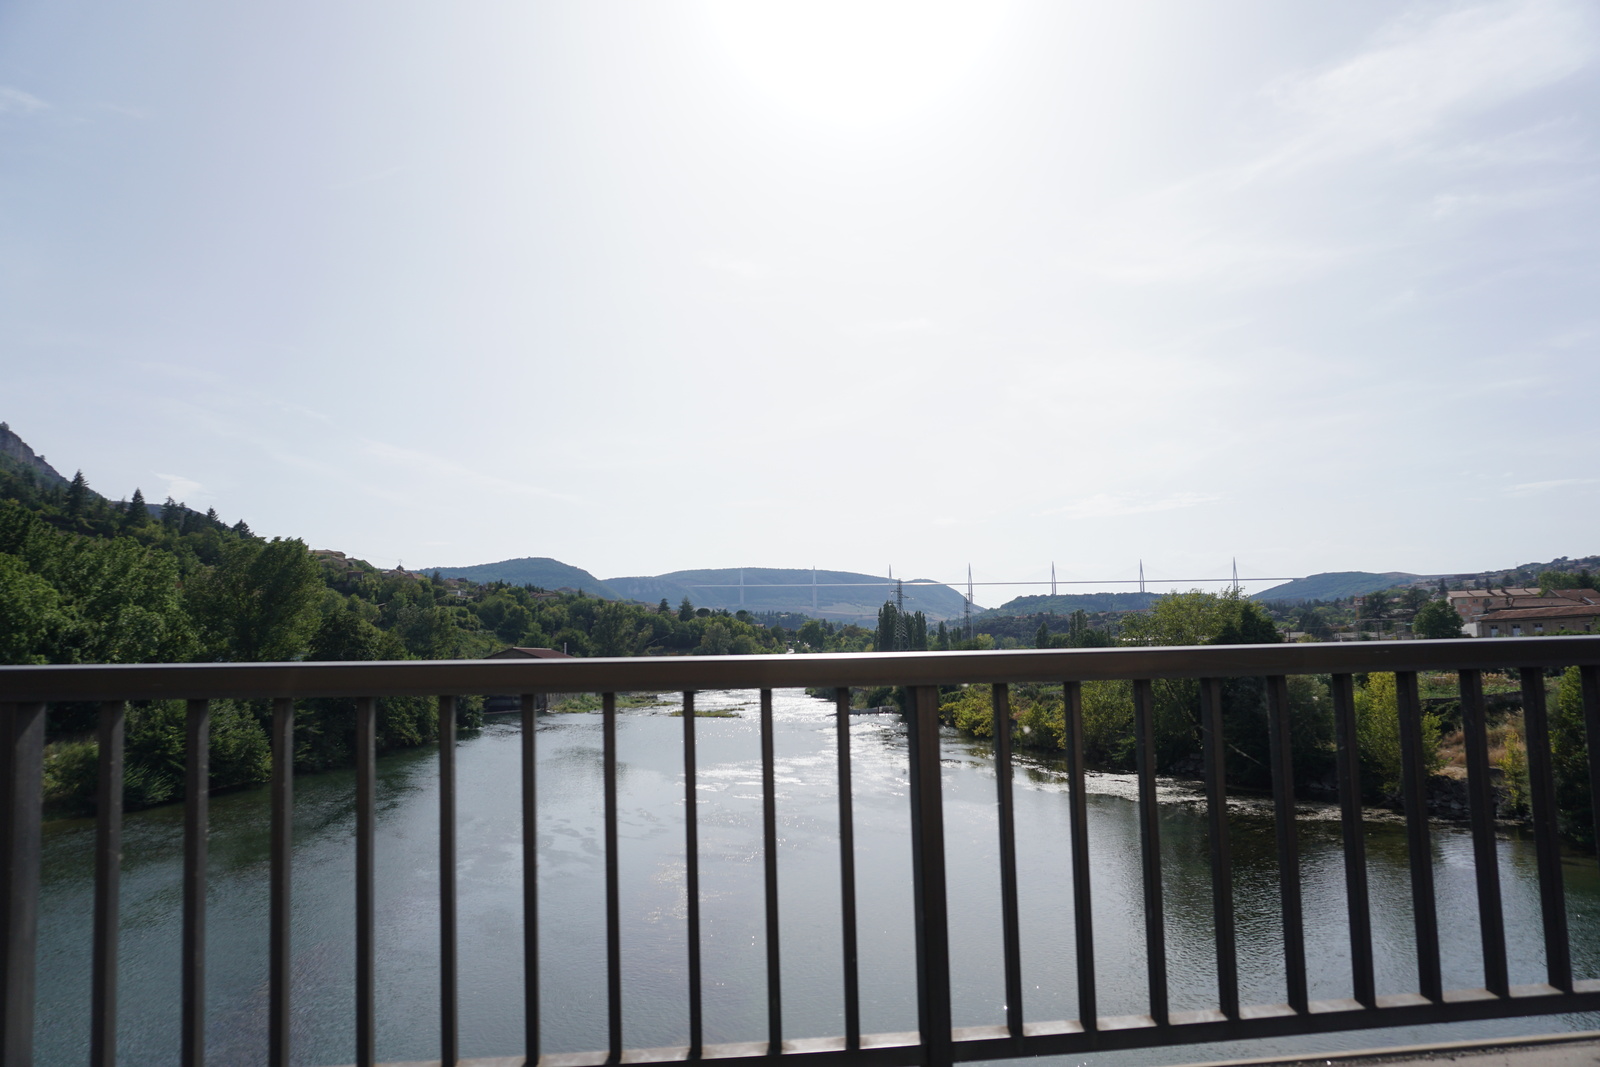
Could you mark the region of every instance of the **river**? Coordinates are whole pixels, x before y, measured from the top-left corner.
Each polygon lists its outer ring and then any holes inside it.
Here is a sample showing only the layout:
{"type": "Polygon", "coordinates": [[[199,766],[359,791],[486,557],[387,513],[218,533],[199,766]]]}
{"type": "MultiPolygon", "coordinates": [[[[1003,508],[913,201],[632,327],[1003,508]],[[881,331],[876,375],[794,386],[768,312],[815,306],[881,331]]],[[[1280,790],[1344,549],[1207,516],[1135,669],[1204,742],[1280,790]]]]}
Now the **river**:
{"type": "MultiPolygon", "coordinates": [[[[764,1040],[766,1034],[758,701],[755,692],[700,694],[697,706],[730,714],[696,719],[706,1041],[764,1040]]],[[[624,1039],[635,1048],[687,1041],[681,728],[672,704],[618,713],[624,1039]]],[[[600,715],[542,716],[537,726],[544,1052],[606,1047],[600,715]]],[[[458,744],[462,1055],[510,1055],[523,1051],[518,724],[494,722],[458,744]]],[[[832,704],[783,690],[774,699],[785,1037],[842,1034],[836,787],[832,704]]],[[[378,1052],[385,1062],[438,1056],[437,760],[430,748],[383,757],[379,765],[377,851],[378,1052]]],[[[297,778],[293,891],[294,1061],[322,1065],[354,1061],[353,772],[297,778]]],[[[905,726],[891,717],[858,716],[851,724],[863,1027],[868,1032],[916,1029],[905,726]]],[[[210,1062],[251,1064],[265,1059],[269,816],[265,789],[212,798],[207,991],[210,1062]]],[[[119,1061],[134,1064],[176,1063],[179,1051],[182,813],[177,807],[129,814],[124,832],[119,1061]]],[[[945,731],[942,746],[956,1025],[1004,1023],[994,773],[988,747],[945,731]]],[[[1034,1021],[1077,1016],[1065,777],[1057,764],[1019,756],[1015,798],[1026,1017],[1034,1021]]],[[[87,1057],[93,861],[93,822],[72,819],[46,825],[40,929],[38,1063],[81,1064],[87,1057]]],[[[1129,776],[1092,775],[1088,808],[1100,1014],[1145,1011],[1138,834],[1129,776]]],[[[1172,1009],[1210,1007],[1215,995],[1205,819],[1185,785],[1166,783],[1161,821],[1172,1009]]],[[[1271,820],[1245,805],[1231,815],[1242,1001],[1285,1000],[1271,820]]],[[[1308,818],[1299,826],[1312,998],[1350,995],[1339,824],[1308,818]]],[[[1367,834],[1379,994],[1415,989],[1408,874],[1402,828],[1374,820],[1367,834]]],[[[1570,1016],[1167,1050],[1096,1055],[1097,1062],[1133,1064],[1595,1028],[1595,1016],[1570,1016]]],[[[1462,830],[1438,827],[1433,839],[1446,989],[1481,984],[1470,837],[1462,830]]],[[[1499,850],[1513,983],[1543,980],[1533,844],[1511,835],[1499,850]]],[[[1592,857],[1564,863],[1576,976],[1600,975],[1600,874],[1592,857]]]]}

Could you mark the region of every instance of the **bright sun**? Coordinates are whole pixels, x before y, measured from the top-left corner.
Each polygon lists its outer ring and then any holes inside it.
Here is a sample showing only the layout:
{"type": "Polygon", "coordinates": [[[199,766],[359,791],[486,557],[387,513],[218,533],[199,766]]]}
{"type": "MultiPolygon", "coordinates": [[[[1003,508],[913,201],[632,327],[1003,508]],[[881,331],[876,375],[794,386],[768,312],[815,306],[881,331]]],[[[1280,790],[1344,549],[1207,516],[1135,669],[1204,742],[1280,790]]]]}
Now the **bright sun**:
{"type": "Polygon", "coordinates": [[[1001,3],[955,3],[942,0],[809,0],[805,2],[755,2],[749,0],[707,0],[705,7],[718,32],[748,77],[798,112],[832,123],[869,126],[899,115],[923,103],[967,73],[984,51],[1006,13],[1001,3]]]}

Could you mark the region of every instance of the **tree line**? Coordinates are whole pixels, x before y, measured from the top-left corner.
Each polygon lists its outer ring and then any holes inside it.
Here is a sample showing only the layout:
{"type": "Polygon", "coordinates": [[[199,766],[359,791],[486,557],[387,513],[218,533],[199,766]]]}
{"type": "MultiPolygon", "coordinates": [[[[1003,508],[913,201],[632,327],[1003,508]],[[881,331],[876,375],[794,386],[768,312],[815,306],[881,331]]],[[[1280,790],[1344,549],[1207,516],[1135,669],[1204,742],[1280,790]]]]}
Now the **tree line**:
{"type": "MultiPolygon", "coordinates": [[[[1233,591],[1217,594],[1196,590],[1162,596],[1149,612],[1125,616],[1120,625],[1119,644],[1178,645],[1279,643],[1283,638],[1266,609],[1233,591]]],[[[1550,735],[1562,831],[1575,841],[1593,846],[1595,840],[1579,671],[1575,668],[1551,672],[1554,689],[1549,705],[1550,735]]],[[[1401,777],[1400,716],[1395,674],[1374,673],[1356,676],[1355,717],[1362,786],[1368,801],[1397,804],[1401,777]]],[[[1221,688],[1225,774],[1231,786],[1263,790],[1271,788],[1267,681],[1262,677],[1225,678],[1221,688]]],[[[1330,677],[1290,675],[1286,680],[1293,777],[1298,787],[1331,793],[1334,779],[1335,737],[1330,677]]],[[[1126,680],[1084,681],[1080,693],[1085,760],[1094,768],[1129,772],[1135,767],[1133,685],[1126,680]]],[[[1155,761],[1159,772],[1195,775],[1202,769],[1201,693],[1198,681],[1186,679],[1156,679],[1152,683],[1155,761]]],[[[1060,685],[1028,684],[1010,687],[1009,695],[1014,743],[1049,753],[1066,751],[1064,696],[1060,685]]],[[[1502,773],[1502,811],[1526,815],[1528,803],[1527,761],[1520,707],[1502,699],[1491,703],[1489,729],[1492,757],[1502,773]]],[[[1440,771],[1462,746],[1459,701],[1446,696],[1428,700],[1420,728],[1429,774],[1440,771]]],[[[993,694],[987,685],[947,689],[940,704],[942,720],[977,737],[993,736],[993,694]]]]}
{"type": "MultiPolygon", "coordinates": [[[[228,525],[213,511],[202,514],[172,500],[152,508],[137,489],[128,501],[114,503],[92,491],[80,472],[66,485],[41,485],[31,472],[0,466],[0,662],[13,664],[247,662],[480,658],[509,645],[555,646],[573,655],[726,654],[784,651],[785,632],[760,626],[742,612],[607,602],[578,593],[454,581],[373,566],[332,552],[313,553],[297,538],[259,538],[242,520],[228,525]]],[[[183,708],[181,702],[135,702],[128,708],[125,802],[134,809],[181,799],[183,787],[183,708]]],[[[270,776],[267,702],[219,701],[212,703],[211,787],[219,790],[264,781],[270,776]]],[[[55,704],[47,714],[47,793],[64,810],[83,809],[93,796],[96,757],[94,705],[55,704]]],[[[354,704],[347,700],[307,700],[296,709],[296,770],[319,770],[350,765],[354,748],[354,704]]],[[[437,701],[421,698],[387,698],[379,702],[377,744],[380,751],[428,743],[438,738],[437,701]]],[[[462,726],[481,722],[481,697],[458,702],[462,726]]]]}

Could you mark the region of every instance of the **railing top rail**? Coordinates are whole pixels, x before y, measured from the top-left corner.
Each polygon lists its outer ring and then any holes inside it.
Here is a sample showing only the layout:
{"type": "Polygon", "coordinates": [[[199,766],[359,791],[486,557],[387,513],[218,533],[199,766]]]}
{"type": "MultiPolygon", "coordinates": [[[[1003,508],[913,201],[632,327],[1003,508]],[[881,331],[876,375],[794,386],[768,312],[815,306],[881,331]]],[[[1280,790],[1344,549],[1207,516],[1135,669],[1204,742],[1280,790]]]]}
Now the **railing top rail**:
{"type": "Polygon", "coordinates": [[[1548,667],[1600,663],[1600,634],[1556,637],[1045,650],[501,660],[0,666],[0,702],[127,699],[325,697],[564,692],[644,692],[819,686],[937,685],[969,683],[1158,678],[1548,667]]]}

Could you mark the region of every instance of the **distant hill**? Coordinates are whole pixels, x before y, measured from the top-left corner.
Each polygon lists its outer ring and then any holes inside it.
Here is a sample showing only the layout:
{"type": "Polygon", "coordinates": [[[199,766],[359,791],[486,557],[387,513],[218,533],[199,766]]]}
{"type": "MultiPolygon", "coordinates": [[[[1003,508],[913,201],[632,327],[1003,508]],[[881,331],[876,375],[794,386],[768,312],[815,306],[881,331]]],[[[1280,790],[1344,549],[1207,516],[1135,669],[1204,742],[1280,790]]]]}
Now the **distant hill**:
{"type": "MultiPolygon", "coordinates": [[[[743,608],[751,612],[792,612],[839,621],[874,620],[883,603],[895,594],[888,577],[849,572],[776,568],[722,568],[678,571],[657,576],[608,578],[605,583],[628,599],[651,603],[664,598],[675,607],[686,595],[695,606],[736,611],[743,608]]],[[[930,620],[951,619],[965,611],[965,597],[947,586],[924,580],[904,581],[907,611],[922,611],[930,620]]]]}
{"type": "Polygon", "coordinates": [[[531,585],[550,590],[572,588],[610,599],[627,599],[626,595],[619,592],[587,571],[547,557],[525,557],[463,567],[437,567],[421,568],[422,573],[431,574],[436,572],[444,578],[461,578],[480,583],[501,581],[516,586],[531,585]]]}
{"type": "Polygon", "coordinates": [[[1159,594],[1144,592],[1099,593],[1048,595],[1031,595],[1019,597],[974,617],[980,619],[1004,616],[1028,616],[1046,614],[1068,615],[1081,609],[1086,612],[1135,611],[1148,609],[1158,598],[1159,594]]]}
{"type": "Polygon", "coordinates": [[[1393,572],[1377,573],[1376,572],[1326,572],[1299,579],[1253,594],[1252,599],[1263,601],[1281,601],[1332,600],[1388,589],[1428,577],[1405,572],[1393,572]]]}

